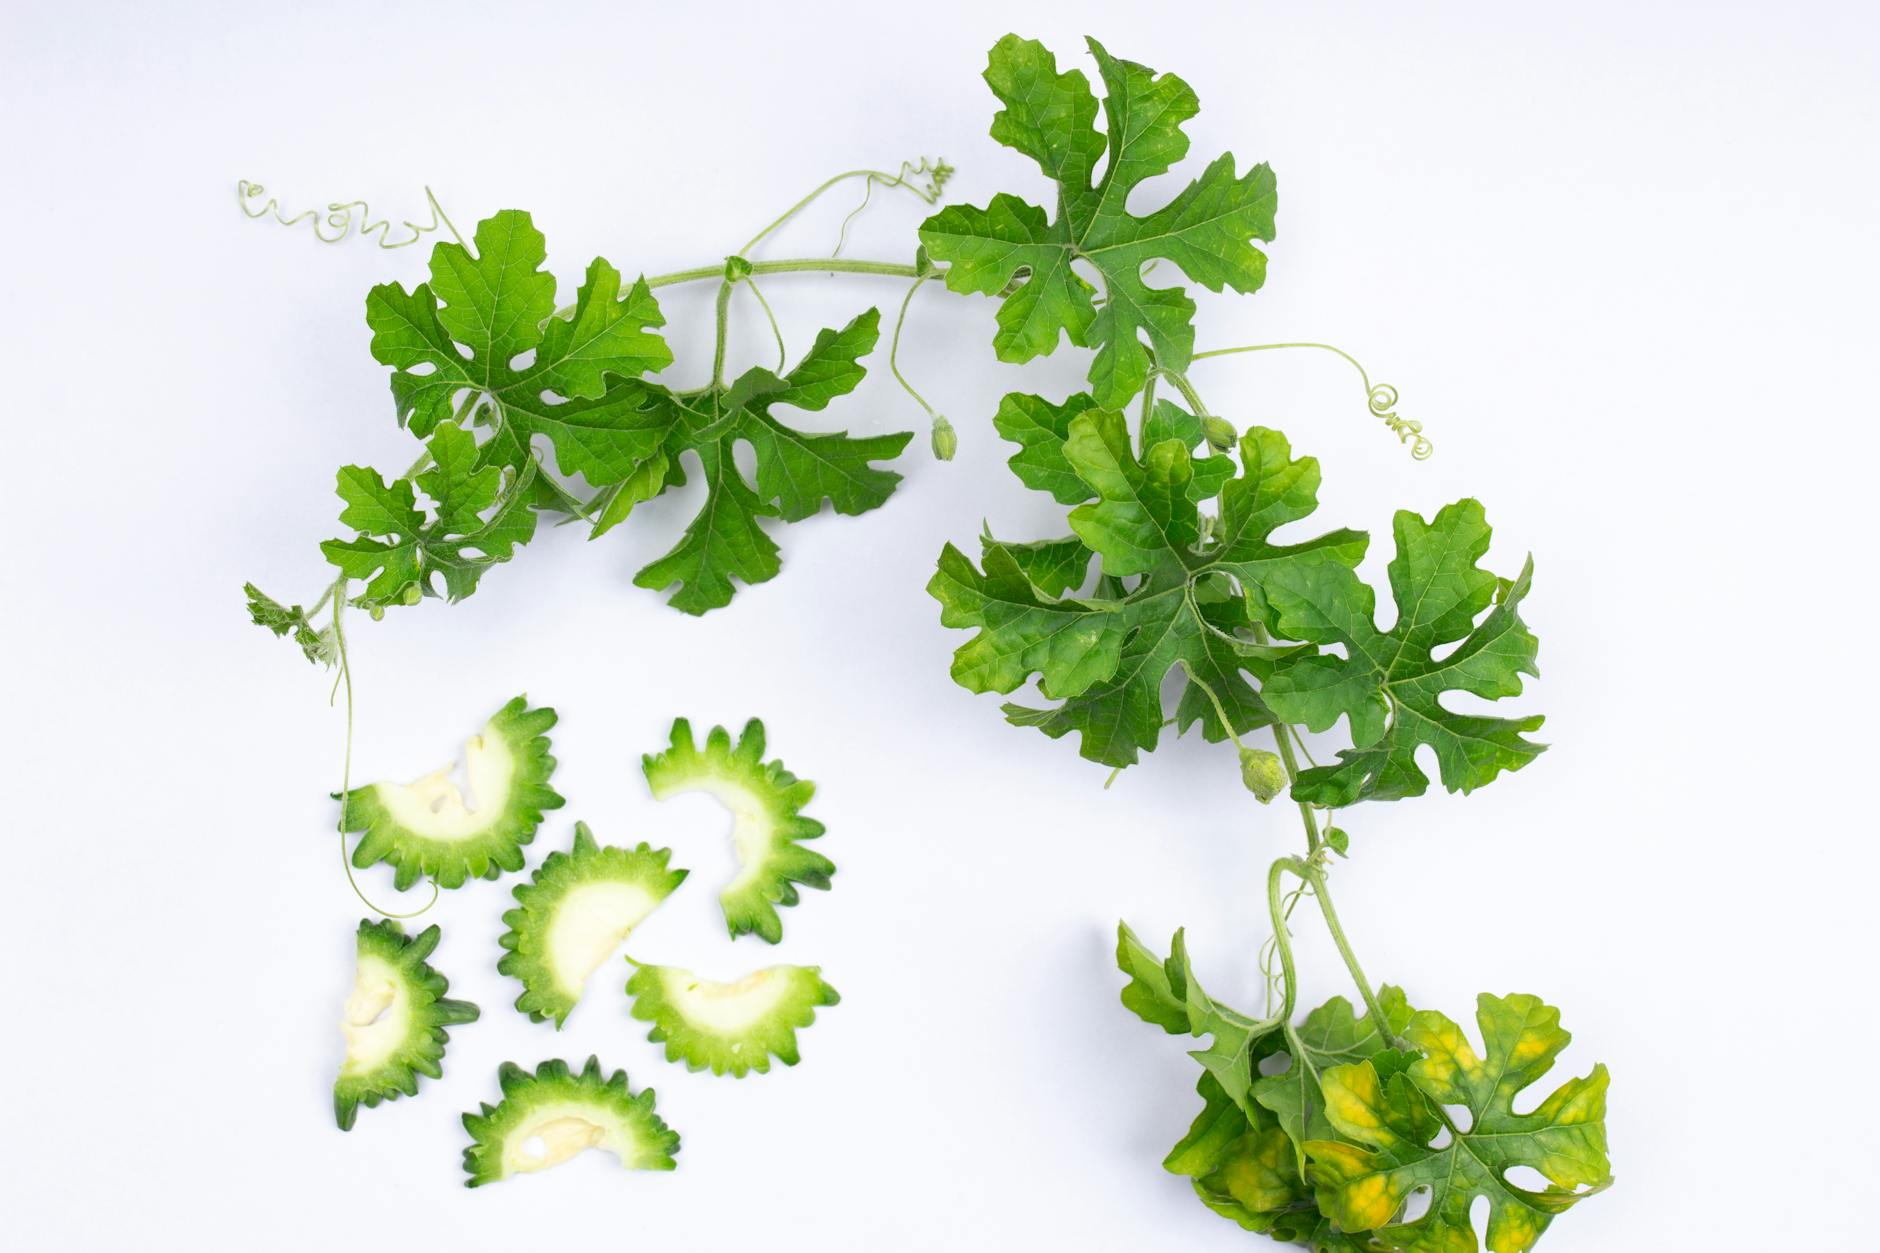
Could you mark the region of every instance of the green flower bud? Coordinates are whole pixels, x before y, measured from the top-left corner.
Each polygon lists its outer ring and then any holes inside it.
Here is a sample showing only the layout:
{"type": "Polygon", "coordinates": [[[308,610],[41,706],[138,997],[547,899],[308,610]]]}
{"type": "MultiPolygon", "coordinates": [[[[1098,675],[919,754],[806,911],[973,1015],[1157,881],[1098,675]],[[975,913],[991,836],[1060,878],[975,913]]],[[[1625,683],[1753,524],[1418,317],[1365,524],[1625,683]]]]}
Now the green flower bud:
{"type": "Polygon", "coordinates": [[[1217,416],[1210,415],[1203,419],[1202,427],[1208,444],[1215,450],[1221,452],[1231,451],[1238,443],[1238,433],[1232,423],[1217,416]]]}
{"type": "Polygon", "coordinates": [[[1275,752],[1257,749],[1241,749],[1240,762],[1243,784],[1263,804],[1268,803],[1283,792],[1288,785],[1283,763],[1275,752]]]}
{"type": "Polygon", "coordinates": [[[938,460],[944,462],[953,460],[957,447],[957,437],[953,427],[944,416],[936,415],[931,428],[931,446],[934,457],[938,460]]]}
{"type": "Polygon", "coordinates": [[[414,582],[406,586],[401,593],[402,603],[407,606],[414,606],[420,603],[422,596],[422,590],[419,584],[414,582]]]}

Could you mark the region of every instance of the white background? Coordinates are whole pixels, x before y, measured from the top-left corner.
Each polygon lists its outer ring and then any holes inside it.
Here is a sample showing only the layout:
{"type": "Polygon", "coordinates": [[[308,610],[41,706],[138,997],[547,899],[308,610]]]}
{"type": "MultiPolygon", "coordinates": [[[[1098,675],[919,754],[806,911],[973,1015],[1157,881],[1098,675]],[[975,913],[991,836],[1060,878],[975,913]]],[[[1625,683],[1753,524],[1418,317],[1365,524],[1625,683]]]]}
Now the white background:
{"type": "MultiPolygon", "coordinates": [[[[723,817],[703,798],[655,806],[636,769],[677,713],[703,723],[765,716],[779,755],[815,781],[838,886],[789,913],[777,959],[820,963],[846,998],[803,1036],[803,1066],[738,1083],[669,1066],[628,1018],[612,964],[560,1036],[513,1013],[494,942],[513,878],[448,895],[437,962],[485,1018],[453,1034],[444,1080],[335,1131],[328,1106],[356,921],[330,829],[343,730],[323,676],[244,619],[242,580],[306,601],[325,578],[315,542],[335,533],[334,467],[409,462],[361,316],[370,283],[420,280],[426,248],[331,247],[236,212],[235,179],[261,180],[291,209],[353,195],[404,217],[432,184],[461,227],[500,207],[531,208],[563,277],[602,252],[631,273],[710,263],[829,172],[942,153],[961,168],[951,199],[1048,194],[1034,167],[986,138],[985,49],[1014,27],[1088,70],[1078,36],[1187,78],[1203,101],[1184,178],[1221,149],[1276,166],[1282,201],[1268,287],[1254,298],[1202,297],[1201,344],[1330,337],[1398,386],[1438,452],[1416,465],[1366,412],[1355,376],[1330,356],[1280,353],[1197,365],[1194,380],[1235,421],[1278,423],[1326,465],[1321,518],[1387,535],[1390,512],[1478,494],[1496,525],[1495,569],[1538,558],[1532,609],[1545,676],[1519,706],[1548,714],[1546,757],[1476,796],[1364,808],[1334,883],[1370,972],[1459,1017],[1480,990],[1541,993],[1576,1035],[1559,1074],[1609,1063],[1615,1188],[1560,1221],[1548,1249],[1849,1248],[1872,1236],[1873,828],[1866,788],[1872,681],[1876,23],[1850,5],[1190,5],[1179,23],[1140,3],[1038,10],[1008,3],[932,7],[391,5],[8,5],[0,68],[5,140],[7,690],[5,1242],[20,1249],[588,1246],[675,1250],[1241,1249],[1249,1240],[1157,1164],[1193,1114],[1193,1063],[1119,1007],[1110,951],[1119,914],[1158,943],[1183,923],[1211,988],[1252,1002],[1263,866],[1300,841],[1293,813],[1249,804],[1229,750],[1176,740],[1117,782],[948,680],[954,646],[922,588],[942,541],[1061,533],[1061,510],[1010,477],[987,419],[1004,390],[1071,391],[1085,364],[1073,350],[1021,369],[993,361],[991,302],[923,291],[903,363],[960,428],[958,461],[905,458],[906,484],[882,512],[784,529],[785,574],[699,622],[629,584],[696,507],[691,490],[662,499],[601,545],[548,531],[470,600],[355,622],[359,779],[419,774],[517,691],[558,707],[561,810],[530,851],[563,847],[578,816],[609,841],[670,843],[694,879],[633,941],[634,955],[730,976],[774,957],[757,941],[725,942],[712,895],[731,864],[723,817]],[[626,1175],[601,1156],[474,1194],[460,1188],[458,1112],[492,1096],[498,1063],[593,1053],[629,1071],[686,1139],[676,1174],[626,1175]]],[[[772,279],[793,342],[903,292],[898,281],[772,279]]],[[[875,432],[925,425],[883,370],[815,423],[875,432]]],[[[921,206],[887,195],[859,222],[847,255],[905,259],[921,206]]],[[[662,291],[683,381],[706,368],[710,290],[662,291]]],[[[827,252],[846,194],[769,246],[770,257],[827,252]]],[[[1349,989],[1306,913],[1299,940],[1312,999],[1349,989]]],[[[763,359],[762,322],[740,304],[733,361],[763,359]]]]}

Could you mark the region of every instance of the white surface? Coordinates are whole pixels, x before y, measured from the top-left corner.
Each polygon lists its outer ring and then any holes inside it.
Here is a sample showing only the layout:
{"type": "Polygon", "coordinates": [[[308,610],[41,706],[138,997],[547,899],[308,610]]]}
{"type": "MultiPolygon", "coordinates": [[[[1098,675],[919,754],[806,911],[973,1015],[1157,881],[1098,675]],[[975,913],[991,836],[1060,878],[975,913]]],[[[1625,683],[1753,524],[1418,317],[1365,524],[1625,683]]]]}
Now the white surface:
{"type": "MultiPolygon", "coordinates": [[[[1459,1016],[1479,989],[1543,993],[1576,1034],[1561,1073],[1611,1064],[1614,1189],[1563,1219],[1545,1249],[1852,1248],[1871,1206],[1872,824],[1864,782],[1872,703],[1876,23],[1858,4],[1503,6],[1199,6],[1183,28],[1141,6],[948,5],[919,19],[884,3],[790,19],[797,6],[586,6],[529,18],[530,6],[8,5],[0,73],[6,151],[7,563],[9,1079],[0,1159],[10,1248],[618,1247],[653,1250],[1242,1249],[1249,1241],[1157,1165],[1192,1116],[1194,1065],[1118,1006],[1109,949],[1119,913],[1157,941],[1184,922],[1211,985],[1251,998],[1261,868],[1299,839],[1292,814],[1249,806],[1225,751],[1182,740],[1103,793],[1102,772],[949,682],[955,645],[921,587],[944,539],[1054,533],[1061,512],[1011,479],[987,417],[1004,389],[1070,390],[1084,364],[1073,351],[1023,369],[993,363],[991,303],[923,291],[904,362],[961,429],[952,467],[910,454],[905,488],[880,514],[787,527],[784,576],[697,622],[628,583],[690,515],[690,493],[663,500],[602,545],[550,532],[468,601],[357,623],[358,779],[419,774],[518,690],[560,708],[561,810],[531,852],[564,846],[577,816],[608,840],[670,843],[695,876],[635,939],[635,954],[726,977],[774,960],[821,962],[845,998],[805,1035],[802,1067],[738,1084],[673,1068],[626,1018],[616,958],[560,1036],[511,1012],[494,945],[512,878],[448,895],[438,964],[486,1016],[453,1034],[444,1080],[335,1132],[327,1106],[357,917],[328,832],[342,733],[322,676],[243,619],[239,583],[311,597],[338,464],[407,462],[360,312],[372,281],[419,278],[425,252],[326,247],[235,212],[234,180],[260,179],[293,207],[356,194],[404,216],[432,183],[461,226],[506,205],[532,208],[564,277],[597,252],[649,272],[712,261],[829,171],[940,152],[961,166],[955,200],[1044,187],[1031,165],[989,141],[984,49],[1014,25],[1081,65],[1077,35],[1188,78],[1203,102],[1185,175],[1221,148],[1275,164],[1283,197],[1268,289],[1252,299],[1203,298],[1202,344],[1332,337],[1397,385],[1439,452],[1415,466],[1365,413],[1356,379],[1332,358],[1278,355],[1197,366],[1196,383],[1237,421],[1275,420],[1326,463],[1325,518],[1387,533],[1390,509],[1482,497],[1503,571],[1534,550],[1545,677],[1521,706],[1549,714],[1547,757],[1475,797],[1370,808],[1350,820],[1357,857],[1337,872],[1339,903],[1370,971],[1459,1016]],[[789,913],[782,947],[722,940],[713,893],[732,865],[725,818],[707,797],[653,804],[635,765],[679,712],[705,723],[764,715],[783,759],[817,782],[838,887],[789,913]],[[596,1158],[476,1194],[459,1187],[457,1112],[493,1095],[496,1064],[595,1052],[657,1091],[686,1142],[676,1175],[627,1175],[596,1158]]],[[[815,326],[900,297],[900,283],[804,278],[767,284],[799,347],[815,326]]],[[[919,206],[885,195],[857,227],[849,256],[909,253],[919,206]]],[[[918,416],[882,370],[826,423],[889,431],[918,416]]],[[[701,374],[710,290],[665,295],[683,379],[701,374]]],[[[846,198],[778,241],[769,256],[826,251],[846,198]]],[[[1300,927],[1312,995],[1346,990],[1328,943],[1300,927]]],[[[766,351],[755,312],[738,310],[737,360],[766,351]]]]}

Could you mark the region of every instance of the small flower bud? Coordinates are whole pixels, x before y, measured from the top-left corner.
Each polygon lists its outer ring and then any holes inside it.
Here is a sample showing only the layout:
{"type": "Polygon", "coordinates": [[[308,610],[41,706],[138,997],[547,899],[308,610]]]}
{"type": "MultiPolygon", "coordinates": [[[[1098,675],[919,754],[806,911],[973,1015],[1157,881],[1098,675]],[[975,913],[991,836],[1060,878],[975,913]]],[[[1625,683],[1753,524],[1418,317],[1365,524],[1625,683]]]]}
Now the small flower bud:
{"type": "Polygon", "coordinates": [[[406,585],[401,594],[401,602],[407,606],[414,606],[420,603],[422,596],[422,590],[419,584],[414,582],[406,585]]]}
{"type": "Polygon", "coordinates": [[[1286,790],[1287,780],[1283,763],[1275,752],[1257,749],[1242,749],[1239,754],[1243,784],[1264,805],[1286,790]]]}
{"type": "Polygon", "coordinates": [[[944,416],[936,415],[931,428],[931,446],[934,457],[938,460],[944,462],[953,460],[957,447],[957,437],[953,427],[944,416]]]}
{"type": "Polygon", "coordinates": [[[1210,415],[1203,419],[1202,427],[1208,444],[1217,452],[1227,452],[1232,450],[1238,442],[1238,433],[1232,423],[1217,416],[1210,415]]]}

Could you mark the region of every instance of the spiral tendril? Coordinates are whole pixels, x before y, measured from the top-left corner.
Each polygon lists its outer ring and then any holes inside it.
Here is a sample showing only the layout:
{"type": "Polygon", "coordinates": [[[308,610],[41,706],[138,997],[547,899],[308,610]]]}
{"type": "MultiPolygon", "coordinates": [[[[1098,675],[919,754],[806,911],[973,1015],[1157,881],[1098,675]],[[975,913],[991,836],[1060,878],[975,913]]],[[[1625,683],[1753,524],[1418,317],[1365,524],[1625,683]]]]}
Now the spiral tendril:
{"type": "Polygon", "coordinates": [[[1404,419],[1394,411],[1399,399],[1399,392],[1392,384],[1380,383],[1368,387],[1367,400],[1370,412],[1384,422],[1388,430],[1397,435],[1401,443],[1409,444],[1410,454],[1414,460],[1426,460],[1433,452],[1433,443],[1422,434],[1423,427],[1421,421],[1404,419]]]}
{"type": "Polygon", "coordinates": [[[426,235],[445,227],[462,244],[463,238],[451,222],[432,190],[426,185],[424,192],[431,211],[431,220],[424,225],[406,218],[401,224],[409,233],[408,237],[393,239],[391,218],[374,221],[368,203],[360,199],[330,202],[324,209],[309,208],[289,216],[283,211],[275,197],[267,195],[265,185],[238,179],[238,202],[245,216],[254,219],[271,216],[280,225],[291,228],[308,221],[312,235],[321,243],[337,244],[354,235],[361,237],[377,235],[377,247],[386,250],[405,248],[417,243],[426,235]],[[254,207],[264,195],[265,201],[254,207]]]}
{"type": "Polygon", "coordinates": [[[1412,459],[1420,461],[1428,459],[1434,451],[1433,444],[1423,433],[1423,425],[1420,421],[1405,419],[1394,411],[1399,401],[1399,389],[1388,383],[1373,383],[1363,365],[1349,353],[1334,345],[1314,342],[1286,342],[1240,346],[1194,353],[1190,360],[1197,361],[1212,357],[1280,349],[1314,349],[1334,353],[1356,369],[1365,388],[1369,412],[1384,423],[1387,429],[1398,436],[1400,443],[1407,445],[1412,459]]]}
{"type": "Polygon", "coordinates": [[[876,186],[904,188],[931,206],[941,199],[945,186],[956,170],[942,158],[930,159],[923,157],[916,162],[903,161],[896,174],[891,175],[878,171],[865,171],[865,191],[861,200],[842,221],[837,245],[831,256],[840,256],[851,224],[870,204],[876,186]]]}

